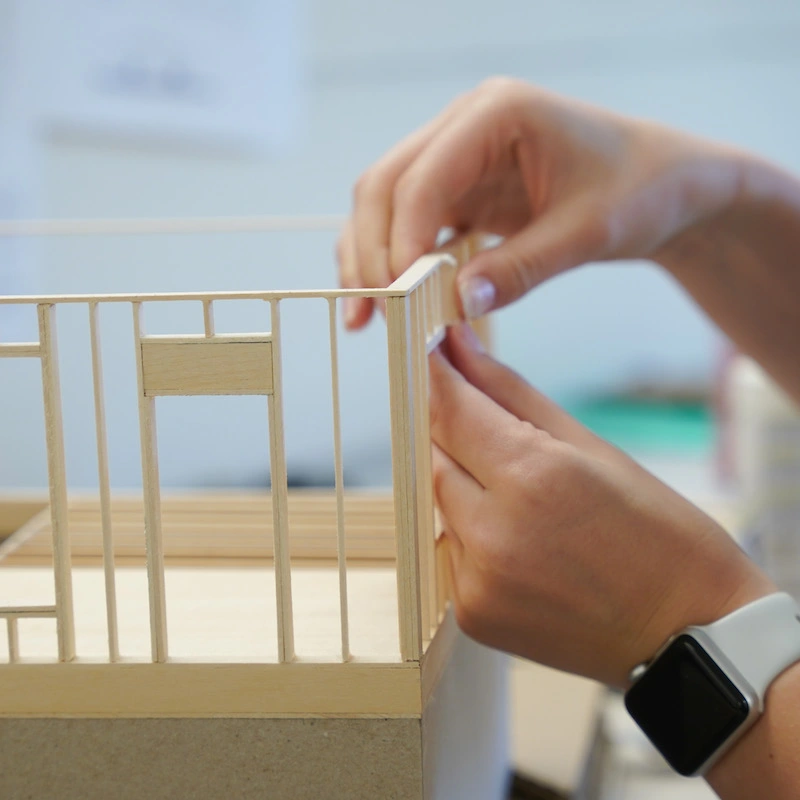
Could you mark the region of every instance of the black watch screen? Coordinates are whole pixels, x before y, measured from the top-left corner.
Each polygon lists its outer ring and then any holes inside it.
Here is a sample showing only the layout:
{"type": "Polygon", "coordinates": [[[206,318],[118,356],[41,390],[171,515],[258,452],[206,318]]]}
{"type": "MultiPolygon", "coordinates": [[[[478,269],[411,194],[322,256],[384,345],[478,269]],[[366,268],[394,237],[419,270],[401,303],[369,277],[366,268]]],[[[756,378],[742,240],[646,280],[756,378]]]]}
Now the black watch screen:
{"type": "Polygon", "coordinates": [[[684,775],[696,774],[703,764],[747,720],[749,709],[747,700],[696,640],[688,635],[678,636],[627,692],[625,702],[628,711],[651,741],[675,770],[684,775]]]}

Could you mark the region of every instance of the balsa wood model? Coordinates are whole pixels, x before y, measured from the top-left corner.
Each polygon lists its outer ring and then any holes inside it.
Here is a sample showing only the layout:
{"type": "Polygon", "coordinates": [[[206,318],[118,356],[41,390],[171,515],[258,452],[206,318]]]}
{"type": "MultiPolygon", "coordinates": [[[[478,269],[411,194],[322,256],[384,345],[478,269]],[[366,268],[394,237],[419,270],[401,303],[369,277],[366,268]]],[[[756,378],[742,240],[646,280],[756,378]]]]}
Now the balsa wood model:
{"type": "Polygon", "coordinates": [[[0,497],[0,531],[10,535],[0,546],[0,626],[5,626],[5,647],[0,649],[0,798],[52,798],[426,798],[500,798],[506,777],[503,658],[469,641],[459,632],[447,607],[446,557],[436,539],[428,414],[428,355],[458,316],[453,283],[458,263],[469,257],[474,243],[467,241],[451,251],[425,256],[388,288],[363,290],[0,297],[0,304],[35,306],[38,317],[38,340],[0,344],[0,357],[40,361],[50,498],[0,497]],[[161,496],[156,411],[160,397],[253,394],[265,397],[269,425],[270,489],[269,493],[217,492],[161,496]],[[346,492],[343,483],[337,301],[346,296],[367,296],[385,302],[392,450],[392,490],[384,494],[346,492]],[[329,314],[330,391],[335,487],[331,492],[289,491],[284,439],[281,319],[282,300],[325,299],[329,314]],[[134,346],[143,491],[139,497],[111,494],[101,342],[102,310],[110,304],[128,305],[134,346]],[[56,324],[60,309],[69,304],[83,306],[88,317],[96,442],[99,491],[95,497],[68,492],[56,324]],[[224,336],[215,331],[215,302],[263,301],[268,329],[224,336]],[[147,314],[152,305],[196,303],[203,330],[168,336],[148,334],[147,314]],[[319,600],[322,593],[339,598],[334,607],[319,600]]]}

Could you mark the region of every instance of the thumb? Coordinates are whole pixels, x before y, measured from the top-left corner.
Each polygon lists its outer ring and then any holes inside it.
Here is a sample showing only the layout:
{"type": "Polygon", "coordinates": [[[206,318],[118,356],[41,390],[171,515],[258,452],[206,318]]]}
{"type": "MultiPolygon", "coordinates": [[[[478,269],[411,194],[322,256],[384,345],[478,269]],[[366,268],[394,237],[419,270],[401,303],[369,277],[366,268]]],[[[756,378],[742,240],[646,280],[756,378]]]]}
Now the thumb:
{"type": "Polygon", "coordinates": [[[517,234],[505,240],[497,247],[480,252],[461,268],[457,281],[464,319],[474,319],[492,310],[509,304],[549,278],[590,261],[604,259],[608,250],[608,228],[598,210],[575,203],[547,212],[517,234]]]}

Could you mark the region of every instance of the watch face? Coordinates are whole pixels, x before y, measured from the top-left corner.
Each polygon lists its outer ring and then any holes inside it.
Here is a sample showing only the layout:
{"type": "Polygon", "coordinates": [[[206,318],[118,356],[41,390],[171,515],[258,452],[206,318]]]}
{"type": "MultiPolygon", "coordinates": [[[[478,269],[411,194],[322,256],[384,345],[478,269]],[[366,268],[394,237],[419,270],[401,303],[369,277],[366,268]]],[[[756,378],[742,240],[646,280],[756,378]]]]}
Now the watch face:
{"type": "Polygon", "coordinates": [[[685,775],[695,774],[704,763],[748,717],[749,707],[746,699],[693,637],[683,635],[676,638],[626,694],[625,701],[628,711],[652,742],[676,771],[685,775]]]}

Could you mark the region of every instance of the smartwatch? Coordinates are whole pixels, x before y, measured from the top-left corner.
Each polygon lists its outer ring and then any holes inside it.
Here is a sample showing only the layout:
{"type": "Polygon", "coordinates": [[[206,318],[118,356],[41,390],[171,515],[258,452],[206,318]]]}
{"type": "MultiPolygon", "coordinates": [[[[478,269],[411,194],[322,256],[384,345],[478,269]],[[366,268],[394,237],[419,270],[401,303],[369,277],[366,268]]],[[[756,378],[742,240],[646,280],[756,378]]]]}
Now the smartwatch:
{"type": "Polygon", "coordinates": [[[800,659],[800,607],[789,594],[777,593],[756,600],[709,625],[689,627],[670,639],[648,663],[635,668],[631,674],[632,685],[625,694],[626,709],[673,769],[685,776],[703,775],[757,720],[763,711],[765,694],[772,681],[788,667],[800,659]]]}

